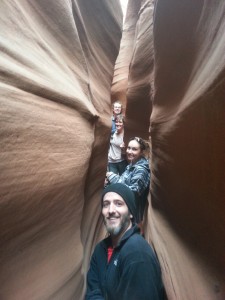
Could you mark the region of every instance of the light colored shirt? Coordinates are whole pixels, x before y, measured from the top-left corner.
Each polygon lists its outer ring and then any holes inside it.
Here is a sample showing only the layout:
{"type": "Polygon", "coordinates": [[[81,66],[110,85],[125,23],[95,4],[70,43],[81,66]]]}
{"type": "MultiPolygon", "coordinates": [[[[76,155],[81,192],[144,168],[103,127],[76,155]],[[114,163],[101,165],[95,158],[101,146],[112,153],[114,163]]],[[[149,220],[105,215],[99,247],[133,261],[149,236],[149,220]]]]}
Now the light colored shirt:
{"type": "Polygon", "coordinates": [[[108,155],[108,162],[113,163],[115,163],[123,161],[124,159],[122,156],[122,151],[120,146],[123,142],[124,133],[117,134],[117,132],[115,132],[112,137],[110,141],[110,145],[108,155]]]}

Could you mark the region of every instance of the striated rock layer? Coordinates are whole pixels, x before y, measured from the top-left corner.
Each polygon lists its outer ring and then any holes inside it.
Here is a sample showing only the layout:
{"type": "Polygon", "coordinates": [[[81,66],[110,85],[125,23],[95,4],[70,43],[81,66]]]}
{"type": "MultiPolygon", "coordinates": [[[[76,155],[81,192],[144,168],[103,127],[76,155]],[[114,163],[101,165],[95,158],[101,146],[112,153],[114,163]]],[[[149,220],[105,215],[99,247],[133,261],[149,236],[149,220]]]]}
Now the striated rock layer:
{"type": "Polygon", "coordinates": [[[7,300],[82,299],[85,286],[84,279],[91,250],[95,243],[94,236],[98,236],[97,224],[100,211],[99,206],[99,195],[102,188],[105,174],[110,126],[110,92],[114,66],[121,38],[122,12],[118,1],[89,1],[85,0],[69,1],[56,0],[44,1],[30,1],[2,0],[0,6],[0,140],[0,294],[0,299],[7,300]]]}

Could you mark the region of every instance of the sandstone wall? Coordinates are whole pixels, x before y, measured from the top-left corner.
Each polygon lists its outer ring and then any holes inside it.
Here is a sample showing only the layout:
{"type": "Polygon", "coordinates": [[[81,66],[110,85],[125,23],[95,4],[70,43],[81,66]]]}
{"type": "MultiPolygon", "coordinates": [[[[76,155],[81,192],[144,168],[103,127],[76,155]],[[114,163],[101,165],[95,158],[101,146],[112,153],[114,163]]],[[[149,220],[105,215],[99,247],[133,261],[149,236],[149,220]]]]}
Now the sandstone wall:
{"type": "Polygon", "coordinates": [[[118,51],[121,37],[122,13],[118,1],[65,1],[59,0],[39,1],[22,1],[4,0],[0,4],[0,151],[0,299],[5,300],[83,299],[84,283],[88,261],[94,242],[94,236],[98,236],[97,224],[99,215],[99,195],[103,185],[106,166],[111,113],[110,92],[114,66],[118,51]]]}
{"type": "Polygon", "coordinates": [[[126,138],[139,135],[150,139],[152,152],[150,165],[152,172],[146,227],[147,237],[156,250],[162,267],[165,286],[169,299],[208,299],[224,299],[224,255],[225,245],[224,180],[225,144],[224,140],[225,124],[224,114],[225,60],[225,6],[224,1],[156,1],[153,16],[151,9],[153,1],[135,1],[129,0],[128,11],[123,33],[119,56],[117,61],[112,89],[113,95],[122,95],[126,103],[126,138]],[[128,65],[124,68],[120,66],[121,57],[126,57],[128,65]],[[132,43],[130,40],[126,28],[132,28],[132,43]],[[150,117],[150,131],[148,134],[148,113],[150,117]],[[130,18],[131,12],[137,12],[136,17],[130,18]],[[121,83],[116,79],[120,73],[121,83]]]}

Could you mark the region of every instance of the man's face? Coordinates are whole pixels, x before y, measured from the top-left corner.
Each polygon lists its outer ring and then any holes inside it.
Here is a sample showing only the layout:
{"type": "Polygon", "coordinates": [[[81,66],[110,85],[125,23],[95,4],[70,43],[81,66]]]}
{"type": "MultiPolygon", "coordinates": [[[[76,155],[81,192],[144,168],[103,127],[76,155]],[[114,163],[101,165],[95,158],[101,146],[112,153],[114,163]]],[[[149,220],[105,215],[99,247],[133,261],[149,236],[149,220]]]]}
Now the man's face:
{"type": "Polygon", "coordinates": [[[104,219],[104,223],[108,232],[109,233],[113,236],[119,236],[123,234],[128,228],[131,224],[131,220],[132,216],[130,213],[128,208],[125,202],[121,196],[114,192],[109,192],[104,195],[103,199],[102,214],[104,219]]]}
{"type": "Polygon", "coordinates": [[[122,107],[121,104],[120,104],[116,102],[115,102],[113,106],[113,113],[116,115],[121,114],[122,107]]]}

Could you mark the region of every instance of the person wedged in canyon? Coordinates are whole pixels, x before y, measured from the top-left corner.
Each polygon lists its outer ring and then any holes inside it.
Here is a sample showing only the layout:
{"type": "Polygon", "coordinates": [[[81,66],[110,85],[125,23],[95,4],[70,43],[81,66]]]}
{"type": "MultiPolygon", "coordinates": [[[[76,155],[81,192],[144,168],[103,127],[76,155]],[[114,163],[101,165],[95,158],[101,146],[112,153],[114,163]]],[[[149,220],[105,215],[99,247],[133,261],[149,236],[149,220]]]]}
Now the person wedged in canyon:
{"type": "Polygon", "coordinates": [[[112,106],[112,112],[113,114],[111,118],[112,122],[111,133],[111,137],[116,131],[116,126],[115,122],[116,116],[121,115],[119,114],[123,114],[122,111],[123,109],[122,104],[121,102],[117,100],[117,101],[114,102],[112,106]]]}
{"type": "Polygon", "coordinates": [[[98,243],[91,258],[90,267],[87,276],[87,288],[85,300],[107,300],[105,299],[114,300],[150,300],[148,299],[160,300],[164,300],[164,290],[161,275],[161,271],[159,263],[155,254],[151,247],[140,234],[139,228],[136,223],[137,211],[135,197],[133,191],[125,185],[120,183],[116,183],[108,186],[102,193],[101,203],[103,220],[108,234],[108,237],[98,243]]]}
{"type": "Polygon", "coordinates": [[[106,172],[106,186],[110,184],[118,182],[124,184],[130,188],[135,194],[137,206],[138,214],[137,218],[137,222],[140,223],[143,219],[144,210],[147,202],[147,196],[149,191],[150,179],[150,171],[149,164],[148,160],[143,156],[147,148],[147,144],[142,138],[138,137],[134,137],[130,139],[126,152],[129,164],[126,168],[124,172],[121,176],[112,172],[106,172]]]}
{"type": "Polygon", "coordinates": [[[117,115],[115,118],[116,131],[114,133],[111,137],[108,155],[108,171],[120,175],[124,172],[127,165],[128,164],[126,158],[125,148],[125,144],[123,140],[124,136],[124,116],[122,115],[117,115]]]}

